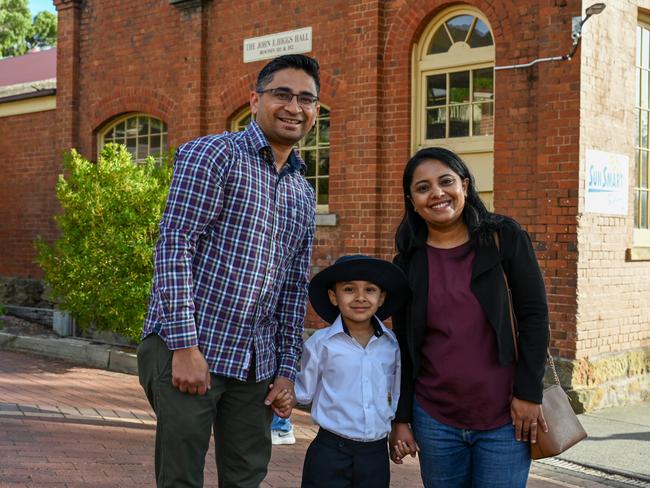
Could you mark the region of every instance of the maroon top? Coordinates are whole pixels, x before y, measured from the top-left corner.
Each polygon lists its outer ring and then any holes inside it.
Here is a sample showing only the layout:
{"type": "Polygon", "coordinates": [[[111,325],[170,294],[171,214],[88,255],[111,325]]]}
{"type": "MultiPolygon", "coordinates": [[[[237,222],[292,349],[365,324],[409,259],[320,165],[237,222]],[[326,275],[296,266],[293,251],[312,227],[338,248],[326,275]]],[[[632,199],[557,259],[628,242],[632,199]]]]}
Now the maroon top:
{"type": "Polygon", "coordinates": [[[429,278],[426,334],[421,348],[422,364],[415,387],[416,398],[424,410],[437,420],[453,427],[475,430],[487,430],[503,426],[511,421],[510,412],[514,373],[514,364],[503,366],[498,363],[496,336],[470,286],[473,262],[475,254],[468,243],[449,249],[427,248],[429,278]]]}

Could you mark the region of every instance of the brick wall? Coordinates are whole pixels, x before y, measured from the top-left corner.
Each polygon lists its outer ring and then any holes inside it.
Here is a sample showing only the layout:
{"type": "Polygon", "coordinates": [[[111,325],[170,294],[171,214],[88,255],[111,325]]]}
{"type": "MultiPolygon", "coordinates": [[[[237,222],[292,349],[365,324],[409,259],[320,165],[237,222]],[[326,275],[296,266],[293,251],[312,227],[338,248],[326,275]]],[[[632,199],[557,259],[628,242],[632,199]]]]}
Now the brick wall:
{"type": "Polygon", "coordinates": [[[0,118],[0,275],[19,277],[41,277],[42,273],[34,261],[34,241],[38,235],[48,239],[55,235],[55,226],[51,215],[57,204],[54,192],[57,177],[60,172],[59,159],[54,143],[55,131],[55,111],[47,111],[0,118]]]}
{"type": "Polygon", "coordinates": [[[639,7],[650,8],[650,2],[608,2],[607,9],[600,15],[592,18],[585,26],[582,57],[580,153],[581,169],[579,185],[580,191],[580,209],[577,220],[579,245],[577,309],[578,315],[578,331],[576,346],[579,357],[594,357],[650,345],[650,262],[626,262],[625,255],[626,249],[633,247],[633,189],[635,178],[634,134],[637,124],[634,111],[636,38],[637,12],[639,7]],[[586,184],[584,172],[586,152],[589,148],[624,155],[629,158],[630,193],[628,217],[586,213],[584,204],[586,184]]]}
{"type": "MultiPolygon", "coordinates": [[[[56,0],[60,16],[57,149],[76,145],[84,155],[95,158],[97,133],[113,118],[127,112],[147,112],[167,122],[172,147],[204,133],[224,131],[234,115],[245,106],[262,62],[242,64],[242,43],[245,38],[309,26],[313,27],[313,54],[322,65],[322,101],[331,109],[330,211],[338,215],[338,226],[318,228],[312,265],[315,272],[343,254],[362,252],[390,258],[394,253],[393,234],[402,214],[401,174],[410,153],[412,47],[432,19],[451,4],[441,0],[408,0],[381,2],[377,0],[206,2],[204,9],[179,10],[164,0],[102,2],[98,1],[56,0]]],[[[531,68],[497,72],[495,97],[494,200],[496,210],[514,217],[530,232],[543,270],[551,308],[553,354],[569,359],[648,344],[648,309],[638,305],[649,291],[642,281],[649,271],[645,263],[625,263],[624,252],[631,244],[631,219],[584,215],[581,207],[584,187],[580,171],[586,147],[630,154],[633,113],[627,109],[634,87],[619,89],[628,63],[637,6],[630,0],[608,5],[606,12],[587,23],[583,53],[572,60],[543,63],[531,68]],[[633,27],[625,38],[623,26],[633,27]]],[[[466,2],[482,11],[490,22],[495,42],[497,65],[509,65],[567,53],[571,47],[571,18],[583,10],[580,0],[546,0],[539,2],[516,2],[501,0],[473,0],[466,2]]],[[[41,209],[42,227],[52,233],[49,198],[49,205],[41,209]]],[[[53,186],[55,170],[40,184],[53,186]]],[[[27,116],[38,124],[43,115],[27,116]]],[[[0,272],[20,273],[17,266],[0,272]]],[[[311,315],[309,325],[318,323],[311,315]]]]}

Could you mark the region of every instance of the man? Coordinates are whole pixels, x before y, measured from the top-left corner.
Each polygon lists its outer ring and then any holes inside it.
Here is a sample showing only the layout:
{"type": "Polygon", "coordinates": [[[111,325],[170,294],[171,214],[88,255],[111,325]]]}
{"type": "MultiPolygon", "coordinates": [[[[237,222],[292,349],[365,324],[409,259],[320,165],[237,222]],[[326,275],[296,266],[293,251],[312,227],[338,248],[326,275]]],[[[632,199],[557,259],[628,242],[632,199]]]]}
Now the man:
{"type": "Polygon", "coordinates": [[[304,55],[287,55],[273,60],[260,71],[255,91],[250,94],[250,106],[255,119],[244,132],[206,136],[184,144],[177,150],[172,182],[154,254],[155,269],[149,307],[138,352],[140,381],[157,416],[155,469],[158,487],[202,487],[206,452],[214,428],[219,487],[258,487],[265,477],[271,452],[270,429],[272,411],[286,419],[295,401],[285,408],[276,401],[276,396],[293,397],[293,384],[301,351],[309,268],[315,221],[315,194],[303,175],[305,165],[293,149],[315,124],[319,109],[319,67],[316,61],[304,55]]]}

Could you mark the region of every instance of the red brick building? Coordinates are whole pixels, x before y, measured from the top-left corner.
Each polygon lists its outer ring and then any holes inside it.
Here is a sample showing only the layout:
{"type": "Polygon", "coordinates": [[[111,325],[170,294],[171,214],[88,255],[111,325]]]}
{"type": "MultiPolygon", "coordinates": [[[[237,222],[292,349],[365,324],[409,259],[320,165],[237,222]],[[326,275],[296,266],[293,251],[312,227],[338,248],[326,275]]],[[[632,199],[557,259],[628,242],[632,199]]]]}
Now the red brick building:
{"type": "Polygon", "coordinates": [[[401,172],[410,154],[423,145],[445,145],[461,153],[473,168],[482,194],[495,210],[515,217],[531,234],[543,269],[551,308],[553,355],[562,359],[563,381],[586,409],[644,398],[650,385],[650,261],[648,135],[650,53],[649,0],[613,2],[583,25],[582,43],[572,59],[560,59],[571,51],[573,18],[583,16],[588,3],[572,0],[501,1],[473,0],[462,3],[437,0],[274,1],[168,0],[131,1],[55,0],[59,22],[55,103],[35,112],[34,102],[54,95],[30,91],[18,100],[0,89],[0,277],[40,278],[31,242],[39,234],[52,239],[56,232],[51,217],[56,205],[53,188],[60,166],[60,152],[72,146],[91,159],[106,141],[122,141],[139,157],[208,133],[235,130],[246,123],[248,94],[264,61],[244,62],[248,54],[264,55],[264,46],[285,45],[313,54],[321,63],[323,112],[317,128],[302,147],[318,197],[319,218],[313,264],[318,269],[342,254],[361,252],[389,257],[393,254],[393,233],[402,213],[401,172]]]}

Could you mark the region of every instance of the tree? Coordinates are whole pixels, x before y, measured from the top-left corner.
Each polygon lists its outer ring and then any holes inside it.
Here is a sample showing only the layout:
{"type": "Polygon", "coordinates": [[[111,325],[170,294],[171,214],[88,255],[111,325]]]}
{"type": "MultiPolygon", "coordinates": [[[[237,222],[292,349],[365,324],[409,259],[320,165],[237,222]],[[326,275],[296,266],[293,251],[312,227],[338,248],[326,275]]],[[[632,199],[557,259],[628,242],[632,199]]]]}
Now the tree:
{"type": "Polygon", "coordinates": [[[37,14],[34,18],[30,34],[27,38],[27,43],[29,48],[51,47],[56,45],[57,35],[57,17],[52,12],[42,11],[37,14]]]}
{"type": "Polygon", "coordinates": [[[31,14],[26,0],[0,0],[0,57],[14,56],[24,54],[27,50],[26,39],[31,33],[32,22],[31,21],[31,14]]]}
{"type": "Polygon", "coordinates": [[[39,13],[32,19],[27,0],[0,0],[0,58],[25,54],[29,49],[55,46],[57,38],[57,20],[56,15],[45,11],[39,13]]]}
{"type": "Polygon", "coordinates": [[[66,155],[64,163],[65,175],[60,177],[55,191],[62,211],[55,219],[60,230],[60,237],[50,245],[41,239],[36,242],[38,253],[37,260],[44,271],[46,280],[61,308],[70,311],[82,328],[92,324],[99,330],[106,330],[119,333],[135,341],[139,339],[153,275],[153,250],[172,175],[172,166],[169,161],[159,164],[149,157],[145,164],[134,164],[132,156],[123,145],[107,144],[102,151],[97,163],[90,162],[73,150],[66,155]]]}

